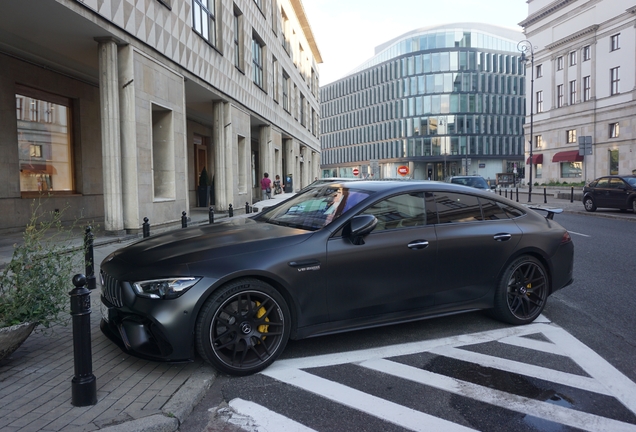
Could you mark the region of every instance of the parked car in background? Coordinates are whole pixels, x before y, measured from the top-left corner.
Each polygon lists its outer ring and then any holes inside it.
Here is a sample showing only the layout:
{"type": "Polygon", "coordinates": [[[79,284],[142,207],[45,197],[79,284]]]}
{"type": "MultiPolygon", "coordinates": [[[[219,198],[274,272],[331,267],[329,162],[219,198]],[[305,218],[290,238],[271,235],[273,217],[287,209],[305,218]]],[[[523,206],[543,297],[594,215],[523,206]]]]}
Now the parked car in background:
{"type": "Polygon", "coordinates": [[[582,201],[586,211],[592,212],[599,208],[613,208],[625,211],[630,209],[636,213],[636,175],[627,175],[623,176],[617,175],[599,177],[584,187],[582,201]]]}
{"type": "Polygon", "coordinates": [[[483,177],[479,176],[452,176],[449,180],[450,183],[462,185],[484,190],[491,192],[494,192],[490,187],[487,181],[483,177]]]}
{"type": "Polygon", "coordinates": [[[196,352],[220,371],[242,376],[265,369],[280,355],[289,339],[299,339],[482,309],[504,322],[516,325],[533,322],[544,309],[548,296],[573,282],[573,245],[569,233],[552,218],[561,210],[548,209],[546,217],[508,199],[476,189],[446,183],[425,181],[355,181],[327,183],[308,188],[255,216],[172,231],[143,239],[106,257],[101,266],[102,331],[129,354],[161,361],[193,360],[196,352]]]}

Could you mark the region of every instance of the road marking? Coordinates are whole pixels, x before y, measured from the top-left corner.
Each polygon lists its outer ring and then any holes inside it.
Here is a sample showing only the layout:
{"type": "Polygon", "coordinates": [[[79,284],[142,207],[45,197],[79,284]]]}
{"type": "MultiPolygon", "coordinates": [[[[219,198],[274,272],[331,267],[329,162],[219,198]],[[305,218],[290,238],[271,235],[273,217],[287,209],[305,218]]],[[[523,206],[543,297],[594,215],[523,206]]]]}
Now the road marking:
{"type": "Polygon", "coordinates": [[[568,230],[568,231],[570,234],[574,234],[576,235],[590,238],[592,236],[584,234],[571,231],[568,230]]]}
{"type": "Polygon", "coordinates": [[[363,392],[335,382],[311,374],[297,369],[279,369],[272,371],[268,369],[261,373],[282,382],[289,384],[352,408],[413,431],[423,431],[440,430],[454,432],[475,431],[473,429],[448,421],[421,412],[363,392]]]}
{"type": "Polygon", "coordinates": [[[350,363],[473,399],[538,418],[589,431],[636,431],[636,425],[605,417],[509,393],[391,361],[389,358],[425,352],[560,384],[612,397],[621,402],[627,409],[636,415],[636,384],[585,345],[561,328],[541,316],[535,323],[524,326],[511,327],[471,334],[356,351],[293,359],[279,360],[261,373],[270,377],[411,430],[470,430],[463,426],[435,417],[314,375],[301,369],[331,366],[350,363]],[[566,357],[578,365],[583,371],[583,375],[569,373],[462,349],[465,345],[473,345],[494,342],[566,357]],[[545,340],[526,337],[530,335],[542,335],[545,340]]]}
{"type": "Polygon", "coordinates": [[[286,417],[255,403],[238,398],[229,401],[229,405],[235,413],[248,417],[247,419],[234,416],[230,423],[240,426],[242,430],[258,432],[316,432],[316,431],[286,417]]]}

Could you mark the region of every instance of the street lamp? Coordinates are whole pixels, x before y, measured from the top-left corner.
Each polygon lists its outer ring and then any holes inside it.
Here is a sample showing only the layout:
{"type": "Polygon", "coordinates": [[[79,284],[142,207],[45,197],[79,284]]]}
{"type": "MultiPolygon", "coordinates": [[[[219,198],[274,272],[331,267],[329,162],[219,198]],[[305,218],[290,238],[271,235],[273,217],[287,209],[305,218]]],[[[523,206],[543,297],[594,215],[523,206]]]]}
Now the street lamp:
{"type": "Polygon", "coordinates": [[[528,190],[528,202],[531,202],[532,186],[533,153],[533,101],[534,89],[533,91],[534,79],[534,51],[531,42],[527,40],[523,40],[518,43],[517,48],[521,53],[521,57],[520,61],[526,66],[528,60],[525,54],[529,52],[531,65],[531,80],[530,103],[530,128],[529,151],[530,164],[528,190]]]}

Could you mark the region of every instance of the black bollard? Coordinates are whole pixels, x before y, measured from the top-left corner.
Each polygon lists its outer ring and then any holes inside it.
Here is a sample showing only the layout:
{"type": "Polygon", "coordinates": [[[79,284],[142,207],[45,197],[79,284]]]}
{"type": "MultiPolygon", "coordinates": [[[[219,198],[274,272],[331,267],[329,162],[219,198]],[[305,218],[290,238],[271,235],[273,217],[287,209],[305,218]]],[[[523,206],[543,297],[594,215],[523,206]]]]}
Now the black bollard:
{"type": "Polygon", "coordinates": [[[574,187],[571,187],[571,192],[570,201],[572,204],[574,197],[574,187]]]}
{"type": "Polygon", "coordinates": [[[212,224],[214,223],[214,211],[212,206],[210,206],[209,209],[209,223],[212,224]]]}
{"type": "Polygon", "coordinates": [[[94,237],[91,226],[87,226],[85,230],[84,244],[85,254],[85,270],[88,288],[90,290],[94,290],[96,287],[96,278],[94,272],[94,237]]]}
{"type": "Polygon", "coordinates": [[[499,193],[500,197],[502,195],[502,191],[500,187],[499,189],[499,193]]]}
{"type": "Polygon", "coordinates": [[[544,188],[544,192],[543,190],[544,194],[543,192],[544,196],[544,204],[547,203],[547,194],[545,186],[544,188]]]}
{"type": "Polygon", "coordinates": [[[149,219],[146,217],[144,217],[142,227],[143,237],[145,238],[150,236],[150,230],[149,219]]]}
{"type": "Polygon", "coordinates": [[[186,228],[187,226],[187,218],[185,210],[184,212],[183,210],[181,218],[181,222],[182,228],[186,228]]]}
{"type": "Polygon", "coordinates": [[[250,212],[250,207],[248,202],[246,202],[245,205],[245,214],[249,214],[250,212]]]}
{"type": "Polygon", "coordinates": [[[73,331],[74,361],[74,367],[75,375],[72,380],[72,405],[79,407],[93,405],[97,404],[96,387],[96,379],[92,372],[91,332],[90,321],[91,308],[90,291],[86,287],[86,277],[80,273],[74,276],[72,281],[75,287],[70,293],[71,299],[71,311],[73,331]]]}
{"type": "Polygon", "coordinates": [[[517,186],[516,191],[516,202],[519,202],[519,191],[517,186]]]}
{"type": "Polygon", "coordinates": [[[228,208],[229,217],[233,217],[234,212],[233,207],[233,205],[231,204],[229,204],[229,210],[228,208]]]}
{"type": "Polygon", "coordinates": [[[505,198],[508,198],[508,191],[509,190],[505,189],[505,198]]]}

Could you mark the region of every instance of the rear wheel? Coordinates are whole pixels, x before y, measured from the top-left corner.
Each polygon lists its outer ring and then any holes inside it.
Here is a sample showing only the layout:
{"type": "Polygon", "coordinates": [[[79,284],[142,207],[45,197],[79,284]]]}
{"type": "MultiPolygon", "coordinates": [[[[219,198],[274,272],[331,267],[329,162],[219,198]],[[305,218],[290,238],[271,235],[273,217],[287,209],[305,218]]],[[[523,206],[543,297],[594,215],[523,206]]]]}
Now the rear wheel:
{"type": "Polygon", "coordinates": [[[233,375],[248,375],[259,371],[272,364],[285,348],[290,332],[290,315],[288,307],[284,299],[270,284],[254,279],[242,279],[224,286],[205,303],[198,317],[196,327],[196,346],[200,355],[220,371],[233,375]]]}
{"type": "Polygon", "coordinates": [[[598,208],[591,197],[585,197],[583,202],[584,204],[585,210],[589,212],[593,212],[598,208]]]}
{"type": "Polygon", "coordinates": [[[536,258],[529,256],[522,256],[513,261],[504,271],[500,278],[495,297],[494,308],[491,315],[500,320],[512,324],[527,324],[535,320],[540,314],[545,306],[549,291],[549,282],[543,265],[536,258]]]}

